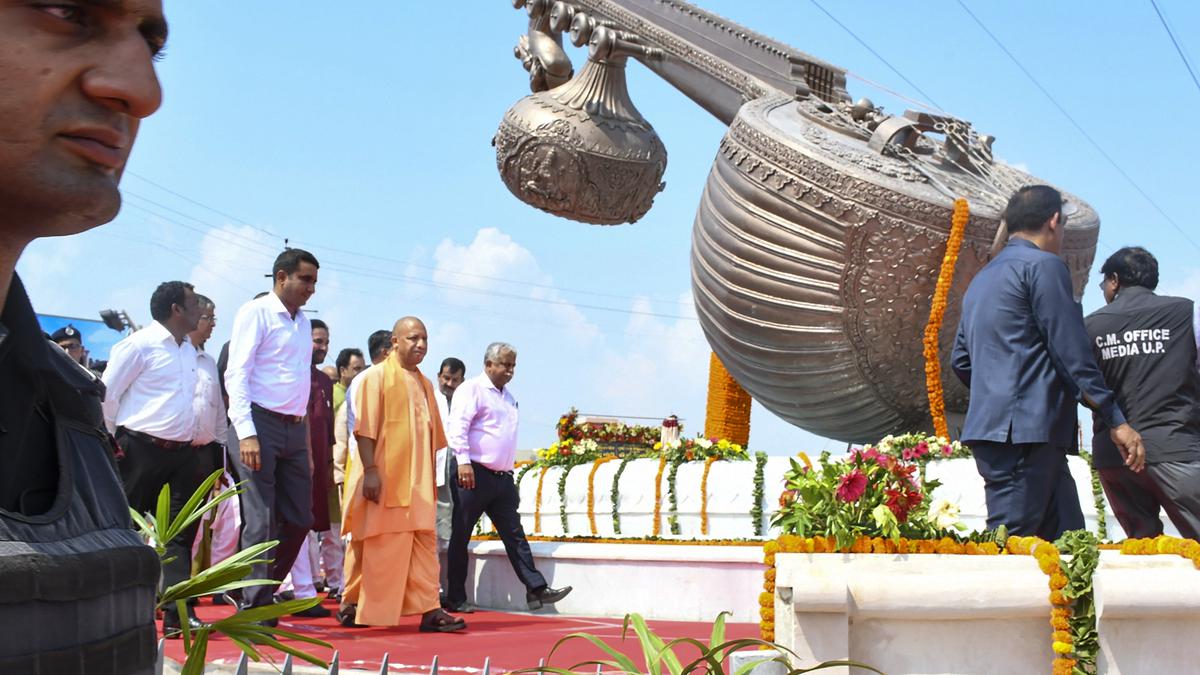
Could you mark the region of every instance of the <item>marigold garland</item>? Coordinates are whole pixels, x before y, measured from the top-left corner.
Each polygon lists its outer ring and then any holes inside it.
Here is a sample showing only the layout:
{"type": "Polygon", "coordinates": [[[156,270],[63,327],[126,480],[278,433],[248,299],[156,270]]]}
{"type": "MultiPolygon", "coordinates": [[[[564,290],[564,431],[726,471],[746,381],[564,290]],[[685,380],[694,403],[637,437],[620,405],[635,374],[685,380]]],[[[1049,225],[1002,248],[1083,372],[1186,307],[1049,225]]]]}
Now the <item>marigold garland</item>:
{"type": "Polygon", "coordinates": [[[928,322],[924,332],[924,350],[926,381],[929,405],[936,435],[949,439],[949,434],[945,416],[944,394],[942,386],[939,353],[939,335],[944,316],[949,293],[953,280],[956,264],[969,218],[969,206],[965,199],[955,199],[950,233],[936,284],[928,322]]]}
{"type": "Polygon", "coordinates": [[[542,494],[544,479],[549,468],[548,466],[542,466],[538,481],[535,499],[534,524],[534,532],[537,533],[541,531],[541,514],[542,494]]]}
{"type": "Polygon", "coordinates": [[[712,439],[725,439],[743,446],[748,445],[751,407],[751,397],[729,373],[714,352],[710,358],[710,365],[705,427],[705,436],[712,439]]]}
{"type": "Polygon", "coordinates": [[[661,534],[661,527],[662,479],[667,460],[664,453],[660,458],[659,464],[656,476],[655,495],[655,500],[653,512],[652,532],[652,536],[657,537],[661,534]]]}
{"type": "Polygon", "coordinates": [[[599,458],[594,461],[588,477],[587,500],[587,516],[591,533],[594,537],[597,533],[594,506],[595,501],[594,486],[594,478],[599,467],[604,464],[617,458],[613,454],[599,458]]]}
{"type": "Polygon", "coordinates": [[[1132,539],[1127,539],[1120,544],[1119,551],[1124,555],[1152,555],[1165,554],[1178,555],[1191,561],[1196,568],[1200,570],[1200,542],[1189,539],[1184,539],[1167,535],[1160,535],[1154,538],[1132,539]]]}
{"type": "MultiPolygon", "coordinates": [[[[764,641],[775,641],[775,599],[776,557],[777,553],[822,553],[831,552],[854,553],[983,555],[1032,555],[1042,571],[1048,575],[1051,601],[1051,649],[1055,655],[1052,665],[1052,673],[1071,673],[1077,662],[1072,657],[1074,648],[1070,631],[1071,605],[1061,592],[1068,582],[1062,571],[1060,551],[1054,545],[1036,537],[1010,537],[1003,551],[993,542],[958,542],[952,539],[920,540],[858,537],[851,546],[838,548],[834,538],[782,535],[778,539],[764,542],[764,591],[760,595],[760,635],[764,641]]],[[[1165,543],[1162,547],[1183,549],[1183,540],[1175,540],[1181,543],[1165,543]]],[[[1200,559],[1200,543],[1188,548],[1200,559]]],[[[1138,549],[1151,548],[1144,543],[1130,547],[1138,549]]]]}
{"type": "MultiPolygon", "coordinates": [[[[761,547],[763,542],[756,539],[710,539],[700,540],[696,539],[652,538],[647,537],[637,538],[625,538],[595,537],[582,535],[560,536],[534,535],[527,535],[527,540],[533,542],[576,543],[624,544],[647,545],[700,546],[719,547],[728,546],[751,547],[761,547]]],[[[476,541],[487,541],[500,540],[499,535],[479,534],[471,538],[476,541]]]]}
{"type": "Polygon", "coordinates": [[[707,487],[709,474],[712,464],[719,458],[715,456],[706,458],[702,475],[700,489],[701,495],[700,518],[700,531],[702,535],[707,535],[709,531],[709,525],[707,509],[708,501],[708,492],[707,487]]]}

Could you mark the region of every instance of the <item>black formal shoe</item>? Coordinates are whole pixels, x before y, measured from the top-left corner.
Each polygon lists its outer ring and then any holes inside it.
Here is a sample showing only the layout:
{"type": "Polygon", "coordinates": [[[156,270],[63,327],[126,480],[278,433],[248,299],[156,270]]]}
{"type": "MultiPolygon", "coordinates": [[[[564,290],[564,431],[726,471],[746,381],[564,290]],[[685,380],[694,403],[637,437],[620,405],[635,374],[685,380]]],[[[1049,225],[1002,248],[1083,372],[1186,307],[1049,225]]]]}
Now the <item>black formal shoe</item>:
{"type": "Polygon", "coordinates": [[[559,601],[568,595],[572,590],[572,586],[568,586],[558,589],[554,589],[547,586],[533,592],[527,592],[527,605],[530,610],[536,610],[547,604],[553,604],[559,601]]]}
{"type": "Polygon", "coordinates": [[[441,603],[442,608],[450,612],[462,614],[467,614],[474,613],[476,608],[472,603],[466,601],[455,603],[447,600],[441,603]]]}
{"type": "Polygon", "coordinates": [[[275,601],[278,602],[290,601],[296,599],[293,591],[281,591],[274,596],[275,601]]]}
{"type": "Polygon", "coordinates": [[[327,599],[335,601],[340,601],[342,596],[342,591],[338,588],[331,588],[327,595],[327,599]]]}
{"type": "MultiPolygon", "coordinates": [[[[165,612],[162,621],[163,636],[169,639],[179,639],[182,635],[182,630],[179,615],[173,612],[165,612]]],[[[189,615],[187,618],[189,631],[195,631],[202,627],[203,623],[195,616],[189,615]]]]}
{"type": "Polygon", "coordinates": [[[329,609],[325,608],[320,603],[307,609],[292,613],[292,616],[306,618],[324,618],[329,617],[333,614],[329,609]]]}

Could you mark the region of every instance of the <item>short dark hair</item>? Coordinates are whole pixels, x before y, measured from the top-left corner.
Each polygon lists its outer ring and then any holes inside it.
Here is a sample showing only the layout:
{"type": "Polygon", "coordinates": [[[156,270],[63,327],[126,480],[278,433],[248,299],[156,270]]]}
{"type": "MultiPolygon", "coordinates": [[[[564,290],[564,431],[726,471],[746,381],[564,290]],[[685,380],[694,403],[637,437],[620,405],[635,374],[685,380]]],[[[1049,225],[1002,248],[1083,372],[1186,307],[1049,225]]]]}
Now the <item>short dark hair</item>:
{"type": "Polygon", "coordinates": [[[319,269],[320,265],[316,258],[310,252],[297,248],[286,248],[276,259],[273,265],[272,272],[273,277],[280,271],[286,272],[284,274],[290,275],[297,271],[301,262],[307,262],[319,269]]]}
{"type": "Polygon", "coordinates": [[[1139,286],[1152,290],[1156,289],[1159,281],[1159,269],[1157,260],[1152,254],[1142,247],[1123,247],[1112,254],[1103,264],[1100,271],[1106,277],[1116,273],[1121,287],[1139,286]]]}
{"type": "Polygon", "coordinates": [[[170,319],[172,305],[184,306],[186,296],[186,292],[194,288],[192,284],[180,281],[168,281],[160,284],[152,294],[150,302],[150,311],[153,319],[160,322],[170,319]]]}
{"type": "Polygon", "coordinates": [[[448,366],[450,369],[451,374],[459,372],[465,373],[465,365],[463,361],[455,357],[448,357],[442,361],[437,372],[439,376],[448,366]]]}
{"type": "Polygon", "coordinates": [[[368,337],[368,353],[372,361],[376,361],[386,352],[390,345],[392,336],[392,331],[380,329],[374,332],[368,337]]]}
{"type": "Polygon", "coordinates": [[[1009,233],[1028,232],[1035,232],[1041,229],[1044,223],[1056,214],[1062,212],[1063,200],[1060,191],[1045,185],[1023,186],[1012,195],[1002,216],[1006,223],[1009,233]]]}
{"type": "Polygon", "coordinates": [[[349,367],[350,359],[355,356],[356,356],[362,359],[363,355],[362,351],[356,348],[343,348],[338,354],[335,360],[335,364],[340,376],[340,371],[344,368],[349,367]]]}
{"type": "Polygon", "coordinates": [[[323,329],[329,331],[327,324],[321,319],[310,319],[311,329],[323,329]]]}

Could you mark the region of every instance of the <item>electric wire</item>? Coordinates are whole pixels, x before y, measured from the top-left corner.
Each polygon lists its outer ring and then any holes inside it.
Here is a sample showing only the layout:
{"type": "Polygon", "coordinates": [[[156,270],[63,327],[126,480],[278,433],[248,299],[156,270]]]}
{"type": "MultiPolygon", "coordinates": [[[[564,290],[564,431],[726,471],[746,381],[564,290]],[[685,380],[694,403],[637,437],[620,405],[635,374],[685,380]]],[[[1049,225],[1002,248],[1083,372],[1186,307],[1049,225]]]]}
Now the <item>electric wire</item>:
{"type": "Polygon", "coordinates": [[[1149,0],[1163,27],[1198,91],[1200,91],[1200,81],[1190,61],[1187,57],[1182,47],[1168,23],[1163,13],[1155,0],[1149,0]]]}

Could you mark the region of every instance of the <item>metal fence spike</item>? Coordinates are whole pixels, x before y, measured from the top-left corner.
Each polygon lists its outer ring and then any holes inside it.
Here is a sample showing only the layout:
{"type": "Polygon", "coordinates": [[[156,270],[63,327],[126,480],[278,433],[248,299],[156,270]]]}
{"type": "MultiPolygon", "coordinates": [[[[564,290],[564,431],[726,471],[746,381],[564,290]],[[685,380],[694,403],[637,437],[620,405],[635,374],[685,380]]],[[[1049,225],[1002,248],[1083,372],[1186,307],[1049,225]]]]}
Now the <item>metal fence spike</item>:
{"type": "Polygon", "coordinates": [[[596,675],[602,675],[602,669],[601,665],[598,664],[596,670],[596,675]]]}
{"type": "Polygon", "coordinates": [[[439,669],[439,657],[435,654],[431,663],[430,671],[431,675],[438,675],[439,669]]]}
{"type": "Polygon", "coordinates": [[[389,659],[390,653],[385,652],[382,659],[380,670],[378,671],[379,675],[386,675],[389,670],[389,659]]]}
{"type": "Polygon", "coordinates": [[[248,654],[243,651],[239,660],[234,675],[248,675],[249,659],[248,654]]]}
{"type": "Polygon", "coordinates": [[[165,667],[165,638],[158,640],[155,670],[156,675],[163,675],[165,667]]]}
{"type": "Polygon", "coordinates": [[[485,660],[482,671],[482,675],[490,675],[490,657],[485,657],[485,660]]]}
{"type": "Polygon", "coordinates": [[[291,654],[287,654],[284,661],[281,671],[281,675],[293,675],[293,660],[291,654]]]}
{"type": "Polygon", "coordinates": [[[538,670],[539,675],[543,674],[543,668],[545,664],[545,659],[543,658],[539,659],[538,670]]]}
{"type": "Polygon", "coordinates": [[[340,659],[340,651],[335,650],[330,662],[327,675],[339,675],[340,659]]]}

